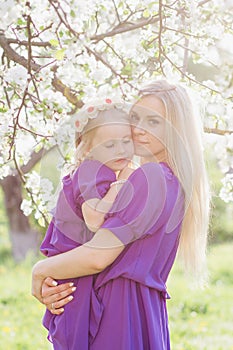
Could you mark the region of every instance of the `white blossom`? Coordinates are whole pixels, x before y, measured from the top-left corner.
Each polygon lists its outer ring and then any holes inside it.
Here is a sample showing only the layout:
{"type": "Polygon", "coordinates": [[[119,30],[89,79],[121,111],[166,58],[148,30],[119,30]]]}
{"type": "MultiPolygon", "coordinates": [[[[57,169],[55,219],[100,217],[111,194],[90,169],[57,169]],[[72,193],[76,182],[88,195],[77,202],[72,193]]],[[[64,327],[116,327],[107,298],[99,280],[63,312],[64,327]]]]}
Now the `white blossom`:
{"type": "Polygon", "coordinates": [[[9,165],[4,165],[4,163],[3,161],[1,165],[1,161],[3,160],[1,156],[0,158],[0,179],[2,179],[8,176],[9,174],[10,176],[11,170],[11,169],[9,165]]]}
{"type": "Polygon", "coordinates": [[[20,66],[15,66],[13,67],[8,69],[5,75],[5,81],[9,83],[15,83],[24,88],[27,82],[28,76],[27,71],[24,67],[20,66]]]}
{"type": "Polygon", "coordinates": [[[7,28],[11,23],[15,21],[15,16],[18,11],[20,7],[17,5],[16,1],[12,0],[2,0],[1,2],[0,11],[1,25],[1,29],[7,29],[7,28]]]}
{"type": "Polygon", "coordinates": [[[229,174],[227,174],[222,180],[223,187],[222,188],[220,191],[220,196],[225,202],[230,203],[228,202],[233,202],[233,174],[231,173],[229,174]]]}
{"type": "MultiPolygon", "coordinates": [[[[57,168],[61,170],[65,164],[71,161],[74,144],[74,128],[70,127],[70,121],[78,112],[68,97],[72,96],[87,104],[93,97],[110,96],[124,93],[128,99],[137,95],[137,88],[151,78],[164,76],[175,83],[182,82],[195,90],[206,103],[204,122],[205,126],[225,130],[233,128],[233,89],[231,79],[231,65],[233,36],[229,29],[232,25],[231,11],[232,7],[231,1],[212,0],[210,7],[208,3],[199,6],[198,1],[169,2],[168,6],[163,7],[164,17],[161,24],[158,17],[158,2],[149,0],[139,0],[115,1],[116,9],[113,1],[99,0],[85,0],[85,6],[78,0],[74,0],[70,3],[64,0],[59,1],[61,20],[48,0],[30,1],[30,8],[25,1],[9,0],[2,0],[0,6],[1,28],[7,38],[17,39],[17,44],[10,43],[11,48],[21,57],[28,58],[28,46],[19,44],[20,41],[28,41],[28,33],[26,29],[27,15],[31,16],[32,41],[41,43],[50,42],[50,46],[32,46],[32,59],[42,68],[37,71],[32,70],[29,83],[28,69],[16,62],[7,59],[0,47],[2,62],[0,69],[0,135],[1,139],[0,150],[0,178],[7,176],[12,170],[12,136],[14,131],[14,154],[19,166],[27,164],[33,151],[39,151],[43,147],[47,150],[56,144],[62,154],[58,161],[57,168]],[[155,22],[142,28],[127,29],[142,21],[155,15],[155,22]],[[126,29],[125,33],[110,35],[103,40],[93,40],[96,35],[112,32],[121,28],[126,29]],[[197,64],[193,69],[189,69],[182,75],[185,51],[188,55],[188,62],[197,64]],[[22,107],[22,101],[26,86],[28,92],[22,107]],[[179,6],[183,6],[186,17],[179,11],[179,6]],[[199,81],[204,87],[194,81],[199,81]]],[[[43,215],[47,215],[47,208],[53,187],[34,170],[26,176],[26,186],[33,194],[32,208],[41,224],[45,223],[43,215]]],[[[232,170],[232,135],[218,138],[213,148],[224,176],[232,170]]],[[[229,186],[223,183],[223,193],[228,193],[229,186]]],[[[80,121],[83,125],[87,122],[84,116],[80,121]]]]}
{"type": "Polygon", "coordinates": [[[33,209],[32,203],[31,200],[24,199],[21,204],[21,207],[20,207],[22,211],[23,211],[26,216],[28,216],[32,213],[33,209]]]}

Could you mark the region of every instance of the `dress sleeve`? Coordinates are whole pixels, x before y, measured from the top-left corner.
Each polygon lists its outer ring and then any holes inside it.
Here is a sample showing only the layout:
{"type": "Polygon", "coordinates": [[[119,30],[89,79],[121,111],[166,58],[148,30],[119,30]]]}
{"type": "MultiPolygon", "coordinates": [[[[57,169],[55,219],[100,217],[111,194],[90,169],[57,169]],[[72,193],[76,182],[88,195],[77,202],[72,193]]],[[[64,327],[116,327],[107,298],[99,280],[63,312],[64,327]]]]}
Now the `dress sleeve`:
{"type": "Polygon", "coordinates": [[[125,244],[129,243],[144,236],[155,232],[164,222],[164,215],[162,215],[166,203],[167,189],[165,175],[160,165],[155,163],[148,163],[134,171],[127,181],[122,187],[110,211],[106,216],[104,224],[100,227],[108,229],[112,232],[125,244]]]}
{"type": "Polygon", "coordinates": [[[81,164],[77,170],[74,174],[72,179],[73,187],[74,199],[76,203],[82,205],[86,201],[93,198],[98,198],[102,199],[109,189],[111,183],[116,181],[116,176],[114,172],[109,168],[100,162],[95,160],[85,160],[81,164]]]}

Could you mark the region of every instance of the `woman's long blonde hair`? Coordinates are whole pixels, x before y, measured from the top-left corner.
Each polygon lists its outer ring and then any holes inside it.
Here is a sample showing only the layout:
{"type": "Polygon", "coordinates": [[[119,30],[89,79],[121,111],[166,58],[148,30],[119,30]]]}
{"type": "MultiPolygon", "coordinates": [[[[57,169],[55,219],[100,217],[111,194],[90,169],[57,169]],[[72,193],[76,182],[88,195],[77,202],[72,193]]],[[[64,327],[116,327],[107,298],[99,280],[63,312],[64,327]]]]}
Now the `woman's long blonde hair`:
{"type": "Polygon", "coordinates": [[[185,211],[180,238],[179,249],[179,254],[184,262],[186,269],[192,271],[200,281],[203,276],[205,279],[206,263],[206,251],[209,221],[209,210],[210,194],[204,158],[204,154],[202,142],[203,130],[200,116],[194,114],[194,110],[189,96],[186,90],[182,86],[169,84],[166,80],[159,80],[148,84],[140,90],[140,94],[141,98],[146,95],[152,95],[160,99],[164,103],[166,114],[166,131],[165,142],[168,162],[181,184],[185,195],[185,211]]]}

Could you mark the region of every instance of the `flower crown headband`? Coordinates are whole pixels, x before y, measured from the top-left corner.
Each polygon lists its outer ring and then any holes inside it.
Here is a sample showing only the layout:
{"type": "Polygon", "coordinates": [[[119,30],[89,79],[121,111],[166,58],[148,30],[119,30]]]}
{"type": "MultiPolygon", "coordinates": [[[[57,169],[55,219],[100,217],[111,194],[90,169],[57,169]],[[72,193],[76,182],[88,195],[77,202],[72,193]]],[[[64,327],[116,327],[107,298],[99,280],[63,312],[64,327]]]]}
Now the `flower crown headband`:
{"type": "Polygon", "coordinates": [[[109,110],[113,108],[119,109],[128,114],[130,107],[129,103],[127,103],[122,100],[118,98],[104,98],[106,99],[91,100],[93,101],[89,102],[83,106],[75,116],[75,122],[74,120],[75,128],[76,132],[81,133],[87,124],[89,120],[94,119],[98,117],[99,112],[106,110],[109,110]]]}

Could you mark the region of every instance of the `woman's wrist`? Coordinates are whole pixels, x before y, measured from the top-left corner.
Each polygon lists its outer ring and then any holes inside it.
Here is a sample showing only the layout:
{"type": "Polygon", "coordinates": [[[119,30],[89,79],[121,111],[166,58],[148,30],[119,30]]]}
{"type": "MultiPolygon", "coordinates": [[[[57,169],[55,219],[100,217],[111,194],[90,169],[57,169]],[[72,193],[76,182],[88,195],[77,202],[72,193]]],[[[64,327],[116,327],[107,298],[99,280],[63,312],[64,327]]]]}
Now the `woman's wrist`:
{"type": "Polygon", "coordinates": [[[42,260],[40,261],[38,261],[34,266],[32,270],[33,277],[37,279],[44,280],[47,276],[45,274],[44,267],[43,269],[44,263],[44,261],[42,260]]]}

